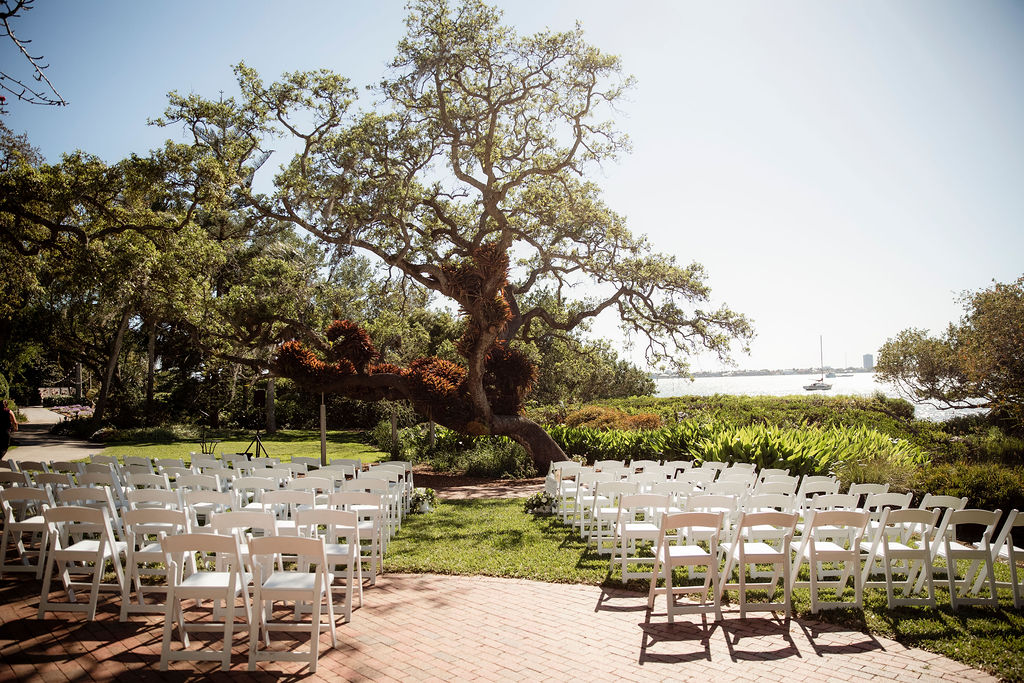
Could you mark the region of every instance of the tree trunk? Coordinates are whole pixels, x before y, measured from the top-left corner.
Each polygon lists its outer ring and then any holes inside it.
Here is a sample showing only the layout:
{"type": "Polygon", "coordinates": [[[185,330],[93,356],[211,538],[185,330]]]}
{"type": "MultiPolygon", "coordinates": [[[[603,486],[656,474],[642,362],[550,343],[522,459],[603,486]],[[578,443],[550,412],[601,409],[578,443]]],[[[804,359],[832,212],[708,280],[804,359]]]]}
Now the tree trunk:
{"type": "Polygon", "coordinates": [[[155,318],[148,323],[147,367],[146,391],[144,409],[146,426],[152,426],[154,415],[153,404],[154,400],[155,378],[156,342],[156,332],[157,324],[155,318]]]}
{"type": "Polygon", "coordinates": [[[275,377],[271,376],[268,378],[265,399],[266,425],[266,432],[271,435],[277,431],[276,418],[275,391],[275,377]]]}
{"type": "Polygon", "coordinates": [[[494,415],[493,420],[493,434],[507,436],[523,446],[532,459],[538,474],[545,475],[549,470],[552,462],[563,461],[568,459],[560,447],[542,427],[531,420],[521,416],[494,415]]]}
{"type": "Polygon", "coordinates": [[[106,366],[100,391],[94,411],[93,421],[97,428],[102,424],[110,390],[124,337],[131,315],[131,310],[126,308],[123,314],[116,334],[112,343],[109,357],[106,366]]]}

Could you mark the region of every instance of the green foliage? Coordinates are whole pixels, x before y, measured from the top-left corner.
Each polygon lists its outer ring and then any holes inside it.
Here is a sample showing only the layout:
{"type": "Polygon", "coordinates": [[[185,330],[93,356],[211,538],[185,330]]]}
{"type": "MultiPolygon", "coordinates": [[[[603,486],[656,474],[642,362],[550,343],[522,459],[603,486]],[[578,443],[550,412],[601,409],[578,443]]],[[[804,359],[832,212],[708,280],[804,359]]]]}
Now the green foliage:
{"type": "MultiPolygon", "coordinates": [[[[435,444],[431,446],[425,424],[417,427],[401,430],[400,435],[402,454],[408,456],[412,461],[429,463],[435,471],[457,473],[477,477],[503,479],[518,479],[536,476],[537,472],[524,449],[507,437],[471,436],[443,427],[437,427],[435,431],[435,444]]],[[[379,443],[378,436],[390,443],[390,423],[386,436],[380,426],[374,430],[374,443],[379,443]]]]}
{"type": "Polygon", "coordinates": [[[995,283],[988,289],[965,293],[960,297],[966,311],[957,324],[951,324],[941,336],[933,337],[926,330],[910,329],[901,332],[882,346],[876,368],[877,375],[914,399],[931,401],[951,407],[979,406],[988,408],[992,414],[1002,416],[1015,430],[1024,430],[1024,324],[1024,276],[1011,283],[995,283]]]}
{"type": "Polygon", "coordinates": [[[655,414],[631,414],[615,408],[594,405],[596,406],[587,406],[566,416],[563,421],[566,426],[573,427],[587,427],[595,429],[622,429],[626,430],[649,429],[656,429],[662,426],[661,418],[655,414]]]}
{"type": "Polygon", "coordinates": [[[1024,466],[1008,467],[995,464],[982,464],[966,462],[944,464],[918,470],[911,487],[920,497],[926,492],[938,495],[967,496],[970,507],[990,510],[1001,509],[1005,513],[1012,509],[1024,510],[1024,466]]]}
{"type": "Polygon", "coordinates": [[[841,463],[880,457],[894,466],[913,467],[927,461],[928,455],[911,443],[892,439],[866,427],[823,427],[783,428],[760,425],[735,426],[697,422],[686,422],[668,428],[640,431],[606,430],[558,425],[550,428],[549,432],[567,454],[585,456],[589,462],[604,459],[692,459],[700,461],[751,462],[762,468],[786,468],[797,474],[828,474],[841,463]]]}

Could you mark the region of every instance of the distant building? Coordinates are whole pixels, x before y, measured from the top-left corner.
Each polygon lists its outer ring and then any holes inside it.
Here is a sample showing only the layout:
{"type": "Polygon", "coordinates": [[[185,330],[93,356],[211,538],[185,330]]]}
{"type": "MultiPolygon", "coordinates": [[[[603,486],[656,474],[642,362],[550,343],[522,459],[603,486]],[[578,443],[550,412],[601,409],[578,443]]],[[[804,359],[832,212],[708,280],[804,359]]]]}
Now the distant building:
{"type": "Polygon", "coordinates": [[[874,370],[874,359],[872,354],[863,354],[863,366],[865,370],[874,370]]]}

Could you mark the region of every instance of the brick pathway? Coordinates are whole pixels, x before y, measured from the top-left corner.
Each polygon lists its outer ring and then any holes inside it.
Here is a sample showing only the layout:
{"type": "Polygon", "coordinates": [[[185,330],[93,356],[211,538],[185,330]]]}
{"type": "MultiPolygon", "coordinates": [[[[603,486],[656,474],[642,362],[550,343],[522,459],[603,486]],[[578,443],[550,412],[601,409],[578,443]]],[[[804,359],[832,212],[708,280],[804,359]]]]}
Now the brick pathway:
{"type": "MultiPolygon", "coordinates": [[[[723,623],[706,622],[699,616],[682,617],[669,627],[661,610],[648,614],[644,595],[588,586],[548,584],[523,580],[429,575],[387,575],[365,591],[365,607],[355,610],[352,624],[339,626],[339,648],[331,650],[325,634],[317,674],[309,677],[300,663],[264,662],[255,679],[303,678],[335,681],[482,680],[486,681],[549,680],[627,681],[674,680],[826,681],[895,680],[995,680],[985,674],[935,654],[905,647],[893,641],[813,621],[782,623],[766,613],[741,620],[727,610],[723,623]]],[[[118,597],[106,598],[94,623],[77,614],[36,618],[39,583],[28,576],[6,576],[0,583],[0,681],[176,680],[246,678],[247,635],[235,635],[232,672],[221,675],[216,664],[177,662],[166,675],[158,671],[162,619],[138,614],[129,623],[118,623],[118,597]]]]}

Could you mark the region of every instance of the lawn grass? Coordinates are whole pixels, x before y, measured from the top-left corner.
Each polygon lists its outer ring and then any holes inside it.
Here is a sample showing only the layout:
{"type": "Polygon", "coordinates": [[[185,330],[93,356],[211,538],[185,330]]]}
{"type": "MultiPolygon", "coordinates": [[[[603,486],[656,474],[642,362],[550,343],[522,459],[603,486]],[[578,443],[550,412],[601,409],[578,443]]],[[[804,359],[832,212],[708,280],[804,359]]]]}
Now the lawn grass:
{"type": "MultiPolygon", "coordinates": [[[[319,432],[314,430],[281,430],[271,435],[260,435],[268,456],[288,461],[294,456],[320,457],[320,443],[319,432]]],[[[107,445],[102,454],[117,456],[123,460],[124,456],[133,455],[155,458],[184,458],[188,463],[190,452],[200,452],[200,443],[195,440],[180,440],[167,442],[141,441],[119,442],[107,445]]],[[[363,431],[333,431],[327,433],[327,459],[358,458],[365,463],[389,459],[389,455],[366,443],[363,431]]],[[[221,438],[216,447],[216,454],[244,452],[252,442],[252,433],[223,432],[218,437],[208,436],[208,438],[221,438]]],[[[255,452],[255,448],[249,448],[250,453],[255,452]]]]}
{"type": "MultiPolygon", "coordinates": [[[[622,587],[618,569],[610,573],[607,557],[600,557],[554,516],[536,517],[525,512],[521,499],[442,501],[431,513],[406,517],[401,532],[390,542],[385,562],[388,572],[420,572],[524,578],[542,581],[622,587]]],[[[809,589],[797,588],[793,594],[794,613],[801,618],[817,618],[897,640],[906,645],[935,652],[1009,680],[1024,680],[1024,612],[1014,609],[1009,592],[1000,590],[1000,608],[964,607],[953,613],[944,581],[936,581],[937,608],[915,607],[887,608],[884,589],[866,589],[863,609],[822,610],[818,615],[811,615],[809,589]]],[[[646,593],[648,582],[633,580],[626,587],[646,593]]],[[[1000,580],[1007,580],[1009,572],[1005,565],[997,565],[1000,580]]],[[[842,599],[852,600],[853,590],[848,588],[842,599]]]]}

